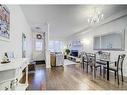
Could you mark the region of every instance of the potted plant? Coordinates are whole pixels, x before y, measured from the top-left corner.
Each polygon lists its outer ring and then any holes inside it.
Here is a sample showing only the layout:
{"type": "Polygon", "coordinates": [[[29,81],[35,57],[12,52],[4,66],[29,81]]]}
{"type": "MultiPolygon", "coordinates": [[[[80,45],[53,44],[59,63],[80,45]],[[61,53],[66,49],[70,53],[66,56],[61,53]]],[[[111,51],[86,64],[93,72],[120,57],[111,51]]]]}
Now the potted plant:
{"type": "Polygon", "coordinates": [[[70,49],[65,49],[65,59],[66,59],[68,54],[70,53],[70,49]]]}

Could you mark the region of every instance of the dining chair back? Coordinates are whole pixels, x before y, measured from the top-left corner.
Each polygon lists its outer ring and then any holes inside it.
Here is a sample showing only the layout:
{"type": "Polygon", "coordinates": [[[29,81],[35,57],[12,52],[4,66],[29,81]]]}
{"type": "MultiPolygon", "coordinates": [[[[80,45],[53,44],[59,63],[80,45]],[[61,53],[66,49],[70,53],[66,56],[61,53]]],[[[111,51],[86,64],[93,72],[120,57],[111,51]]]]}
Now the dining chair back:
{"type": "Polygon", "coordinates": [[[82,56],[83,70],[85,65],[86,65],[86,70],[88,74],[88,66],[91,62],[91,56],[90,58],[91,53],[88,53],[84,52],[82,56]]]}
{"type": "Polygon", "coordinates": [[[118,69],[123,69],[123,63],[125,56],[125,54],[120,55],[118,57],[118,61],[116,62],[117,68],[118,69]]]}
{"type": "Polygon", "coordinates": [[[85,54],[87,55],[87,60],[89,61],[89,65],[94,66],[95,66],[96,62],[96,54],[90,53],[85,54]]]}
{"type": "Polygon", "coordinates": [[[102,52],[100,55],[100,59],[103,60],[110,60],[110,53],[108,52],[102,52]]]}

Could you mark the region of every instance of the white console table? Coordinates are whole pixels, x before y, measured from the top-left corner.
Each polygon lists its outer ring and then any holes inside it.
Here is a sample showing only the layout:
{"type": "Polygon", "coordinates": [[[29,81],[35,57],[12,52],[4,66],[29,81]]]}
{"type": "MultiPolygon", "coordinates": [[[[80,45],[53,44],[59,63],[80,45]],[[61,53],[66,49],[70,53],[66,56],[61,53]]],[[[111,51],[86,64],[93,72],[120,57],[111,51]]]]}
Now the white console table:
{"type": "Polygon", "coordinates": [[[29,60],[26,58],[23,58],[19,59],[15,59],[10,62],[11,63],[4,64],[0,64],[0,90],[25,90],[28,86],[28,68],[29,60]],[[23,75],[22,71],[24,70],[25,69],[26,80],[24,84],[19,83],[19,82],[23,75]]]}
{"type": "Polygon", "coordinates": [[[81,58],[76,57],[72,56],[67,56],[68,59],[78,63],[79,62],[80,63],[81,62],[81,58]]]}

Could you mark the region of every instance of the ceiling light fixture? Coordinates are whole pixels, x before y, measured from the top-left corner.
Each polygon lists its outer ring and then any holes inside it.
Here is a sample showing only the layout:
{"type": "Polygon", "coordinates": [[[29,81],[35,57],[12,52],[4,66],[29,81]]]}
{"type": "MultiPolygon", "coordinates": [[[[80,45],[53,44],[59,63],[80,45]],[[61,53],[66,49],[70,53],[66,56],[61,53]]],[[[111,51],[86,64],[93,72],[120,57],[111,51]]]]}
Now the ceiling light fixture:
{"type": "Polygon", "coordinates": [[[93,24],[99,23],[103,18],[104,15],[103,14],[102,10],[101,10],[98,8],[92,8],[91,10],[90,8],[89,14],[88,23],[93,24]]]}

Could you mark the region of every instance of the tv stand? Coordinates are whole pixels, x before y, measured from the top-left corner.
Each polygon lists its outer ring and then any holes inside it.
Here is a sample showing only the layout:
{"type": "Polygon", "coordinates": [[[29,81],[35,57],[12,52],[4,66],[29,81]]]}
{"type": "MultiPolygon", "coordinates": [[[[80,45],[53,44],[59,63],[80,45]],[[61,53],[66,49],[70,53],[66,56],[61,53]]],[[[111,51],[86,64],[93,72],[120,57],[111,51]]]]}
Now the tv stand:
{"type": "Polygon", "coordinates": [[[80,63],[80,58],[79,57],[71,56],[66,57],[69,58],[67,59],[78,63],[79,61],[80,63]]]}

